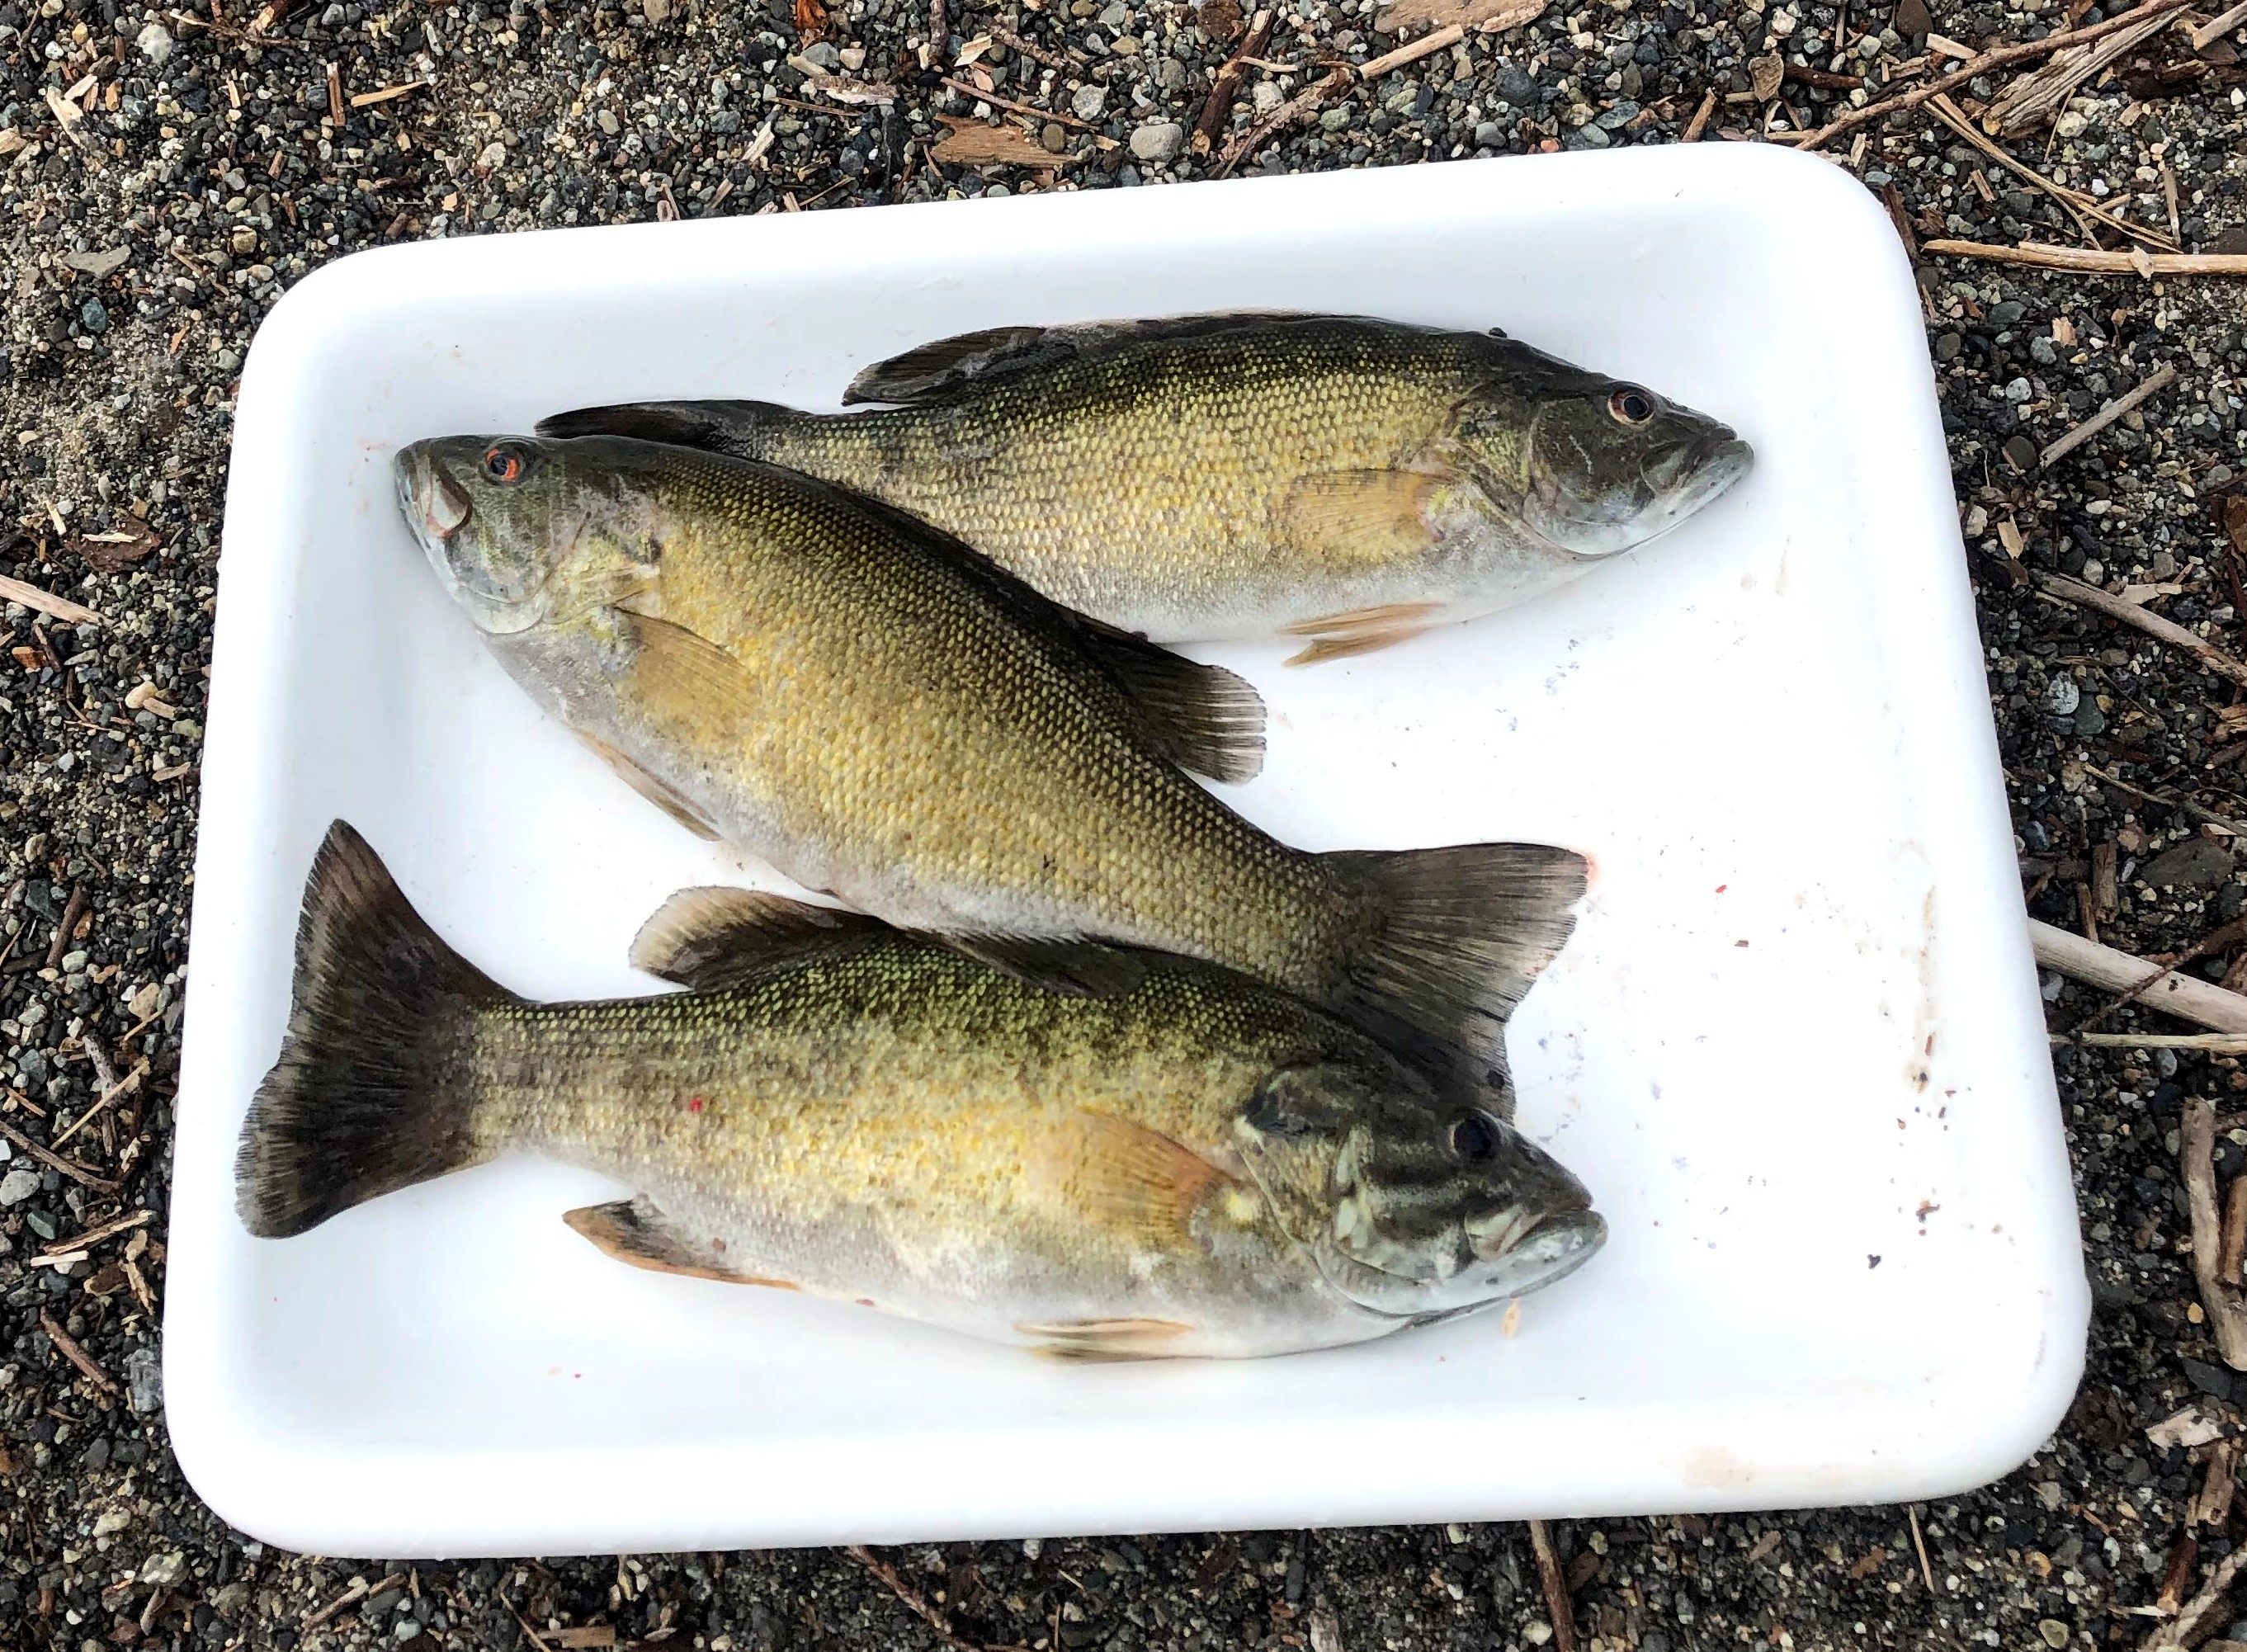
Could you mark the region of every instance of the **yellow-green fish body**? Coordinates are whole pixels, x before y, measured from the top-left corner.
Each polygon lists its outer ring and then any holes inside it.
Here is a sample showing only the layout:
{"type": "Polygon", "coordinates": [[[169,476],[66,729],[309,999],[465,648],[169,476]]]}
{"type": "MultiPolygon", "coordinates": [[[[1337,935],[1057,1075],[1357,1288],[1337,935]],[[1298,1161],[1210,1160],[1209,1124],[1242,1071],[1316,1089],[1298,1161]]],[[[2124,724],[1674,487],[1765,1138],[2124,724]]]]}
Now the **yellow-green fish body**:
{"type": "Polygon", "coordinates": [[[1163,955],[1129,953],[1130,976],[1100,994],[1057,993],[868,919],[739,891],[688,891],[650,923],[634,957],[698,988],[679,996],[542,1006],[508,994],[448,951],[415,915],[362,840],[338,824],[308,882],[291,1030],[244,1128],[240,1203],[253,1232],[282,1237],[385,1191],[517,1150],[537,1152],[614,1176],[637,1190],[633,1201],[571,1212],[570,1224],[619,1259],[671,1271],[803,1290],[1057,1353],[1131,1356],[1261,1355],[1360,1341],[1519,1294],[1574,1268],[1604,1232],[1575,1178],[1492,1115],[1440,1104],[1424,1080],[1354,1028],[1232,973],[1163,955]]]}
{"type": "Polygon", "coordinates": [[[933,932],[1048,980],[1096,980],[1105,943],[1151,947],[1226,965],[1350,1014],[1404,1047],[1425,1042],[1432,1071],[1466,1050],[1478,1082],[1502,1062],[1498,1022],[1567,934],[1582,862],[1565,850],[1502,843],[1395,855],[1312,855],[1281,844],[1229,810],[1178,767],[1240,777],[1260,759],[1260,703],[1240,679],[1081,621],[907,516],[773,466],[622,439],[476,438],[415,443],[399,461],[403,502],[440,574],[516,680],[681,819],[762,854],[793,878],[902,928],[933,932]]]}
{"type": "Polygon", "coordinates": [[[1354,653],[1528,598],[1690,515],[1747,470],[1752,455],[1728,427],[1639,386],[1588,373],[1506,338],[1333,316],[1214,315],[1160,322],[993,330],[928,345],[861,373],[844,400],[903,405],[830,416],[760,402],[655,402],[581,410],[545,421],[547,434],[618,433],[682,443],[780,464],[879,498],[955,535],[1060,604],[1159,642],[1275,635],[1311,639],[1304,659],[1354,653]]]}

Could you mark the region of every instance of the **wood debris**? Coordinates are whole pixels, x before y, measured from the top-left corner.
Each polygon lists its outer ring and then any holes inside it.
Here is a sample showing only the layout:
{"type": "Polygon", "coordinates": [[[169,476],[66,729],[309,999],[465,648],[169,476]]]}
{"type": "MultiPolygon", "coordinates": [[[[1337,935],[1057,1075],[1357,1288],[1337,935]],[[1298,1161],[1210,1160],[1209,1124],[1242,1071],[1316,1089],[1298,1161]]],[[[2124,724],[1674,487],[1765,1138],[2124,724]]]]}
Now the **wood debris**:
{"type": "Polygon", "coordinates": [[[2233,1370],[2247,1370],[2247,1305],[2237,1289],[2223,1282],[2219,1273],[2223,1223],[2216,1186],[2214,1164],[2215,1104],[2203,1096],[2186,1100],[2180,1139],[2180,1170],[2187,1190],[2194,1249],[2194,1269],[2202,1302],[2222,1358],[2233,1370]]]}
{"type": "Polygon", "coordinates": [[[2247,276],[2247,254],[2151,252],[2137,248],[2115,252],[2027,242],[2011,246],[1939,238],[1924,242],[1924,251],[1931,255],[1970,257],[2018,266],[2096,274],[2136,275],[2148,279],[2162,276],[2247,276]]]}
{"type": "Polygon", "coordinates": [[[2233,5],[2216,17],[2195,29],[2190,37],[2191,48],[2196,52],[2203,51],[2212,44],[2247,21],[2247,0],[2240,0],[2240,3],[2233,5]]]}
{"type": "Polygon", "coordinates": [[[2182,1608],[2176,1617],[2155,1631],[2144,1644],[2143,1652],[2182,1652],[2200,1638],[2196,1633],[2205,1620],[2229,1605],[2230,1590],[2243,1568],[2247,1568],[2247,1544],[2234,1548],[2217,1563],[2201,1591],[2182,1608]]]}
{"type": "Polygon", "coordinates": [[[106,623],[102,615],[93,610],[11,577],[0,575],[0,603],[15,603],[71,625],[106,623]]]}
{"type": "Polygon", "coordinates": [[[1422,27],[1439,28],[1454,24],[1487,33],[1501,32],[1537,21],[1548,10],[1552,0],[1397,0],[1376,16],[1373,26],[1379,32],[1395,34],[1422,27]]]}
{"type": "Polygon", "coordinates": [[[1039,141],[1009,125],[992,126],[970,118],[939,116],[949,130],[928,149],[931,159],[941,163],[973,166],[1003,165],[1053,169],[1069,163],[1072,158],[1048,151],[1039,141]]]}
{"type": "Polygon", "coordinates": [[[14,1145],[31,1154],[43,1164],[92,1191],[113,1195],[120,1191],[119,1184],[101,1177],[89,1167],[53,1153],[6,1121],[0,1118],[0,1135],[5,1135],[14,1145]]]}
{"type": "Polygon", "coordinates": [[[379,88],[367,92],[354,94],[348,100],[351,108],[359,109],[375,106],[427,89],[431,83],[422,80],[415,80],[379,88]]]}
{"type": "Polygon", "coordinates": [[[1240,48],[1227,59],[1212,79],[1211,90],[1195,125],[1192,145],[1193,154],[1207,154],[1226,126],[1246,72],[1246,59],[1260,57],[1268,46],[1274,17],[1271,10],[1258,10],[1240,48]]]}
{"type": "Polygon", "coordinates": [[[905,1582],[896,1570],[863,1545],[847,1545],[844,1552],[884,1584],[904,1606],[925,1621],[938,1639],[955,1652],[991,1652],[988,1649],[958,1634],[946,1615],[905,1582]]]}
{"type": "Polygon", "coordinates": [[[2039,466],[2048,467],[2175,382],[2178,374],[2173,364],[2164,363],[2129,392],[2108,403],[2046,447],[2039,455],[2039,466]]]}
{"type": "Polygon", "coordinates": [[[1576,1632],[1573,1601],[1546,1521],[1533,1519],[1529,1523],[1532,1546],[1554,1633],[1554,1644],[1558,1652],[1576,1652],[1576,1632]]]}
{"type": "Polygon", "coordinates": [[[2247,662],[2194,632],[2140,605],[2076,579],[2049,572],[2039,572],[2034,577],[2039,587],[2054,598],[2093,611],[2138,630],[2189,654],[2206,668],[2244,686],[2247,686],[2247,662]]]}
{"type": "MultiPolygon", "coordinates": [[[[2029,927],[2036,959],[2043,966],[2107,991],[2136,993],[2140,1003],[2223,1034],[2247,1034],[2247,997],[2190,976],[2180,974],[2119,950],[2093,943],[2066,930],[2032,918],[2029,927]]],[[[2087,1042],[2093,1034],[2078,1034],[2087,1042]]]]}
{"type": "Polygon", "coordinates": [[[76,534],[67,543],[67,548],[98,573],[109,576],[119,572],[160,549],[162,540],[146,522],[128,515],[120,515],[109,529],[98,532],[76,534]]]}
{"type": "Polygon", "coordinates": [[[2227,1519],[2235,1495],[2237,1476],[2244,1451],[2247,1452],[2247,1443],[2235,1437],[2211,1442],[2208,1447],[2203,1485],[2188,1505],[2185,1518],[2188,1524],[2219,1528],[2227,1519]]]}
{"type": "Polygon", "coordinates": [[[1221,179],[1231,175],[1240,163],[1275,134],[1312,118],[1328,99],[1356,79],[1356,72],[1346,67],[1336,69],[1282,105],[1230,143],[1213,168],[1212,176],[1221,179]]]}
{"type": "Polygon", "coordinates": [[[92,1383],[103,1393],[113,1396],[122,1392],[116,1382],[107,1376],[77,1341],[67,1334],[48,1309],[42,1307],[38,1314],[39,1324],[57,1350],[92,1383]]]}
{"type": "Polygon", "coordinates": [[[2168,15],[2141,7],[2128,14],[2127,25],[2103,38],[2056,53],[2044,67],[2020,79],[2001,93],[1983,117],[1985,126],[2005,136],[2018,136],[2052,122],[2080,86],[2105,70],[2121,56],[2168,24],[2168,15]]]}

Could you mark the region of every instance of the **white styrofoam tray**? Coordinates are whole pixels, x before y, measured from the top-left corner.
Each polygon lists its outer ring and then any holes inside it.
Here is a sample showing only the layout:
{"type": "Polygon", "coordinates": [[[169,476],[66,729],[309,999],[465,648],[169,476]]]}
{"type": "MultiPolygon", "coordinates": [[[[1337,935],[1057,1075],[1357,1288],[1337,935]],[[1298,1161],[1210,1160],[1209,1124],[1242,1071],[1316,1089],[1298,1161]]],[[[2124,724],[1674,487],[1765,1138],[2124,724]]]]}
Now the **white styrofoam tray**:
{"type": "Polygon", "coordinates": [[[208,727],[165,1323],[169,1427],[191,1482],[236,1526],[296,1547],[344,1553],[511,1553],[1714,1509],[1924,1498],[1990,1479],[2032,1451],[2064,1411],[2081,1367],[2088,1297],[1949,480],[1910,270],[1877,204],[1826,162],[1766,147],[1714,145],[1167,188],[447,242],[355,256],[303,282],[263,325],[241,387],[208,727]],[[291,1241],[252,1240],[234,1216],[230,1157],[248,1099],[278,1046],[300,881],[331,818],[352,820],[449,939],[511,987],[549,998],[648,991],[624,960],[635,926],[676,886],[774,875],[680,831],[530,707],[429,576],[392,502],[391,454],[417,436],[525,428],[548,411],[625,398],[701,393],[831,406],[856,368],[903,346],[973,327],[1244,306],[1342,311],[1512,332],[1593,367],[1638,378],[1735,424],[1759,454],[1748,481],[1678,531],[1530,607],[1340,666],[1283,670],[1278,646],[1198,650],[1248,673],[1272,707],[1268,768],[1230,799],[1283,839],[1322,850],[1520,837],[1580,846],[1597,864],[1581,926],[1513,1027],[1523,1121],[1591,1186],[1613,1235],[1592,1266],[1524,1304],[1514,1337],[1494,1314],[1347,1350],[1257,1362],[1066,1367],[847,1307],[619,1267],[564,1228],[559,1212],[617,1192],[598,1177],[517,1158],[377,1201],[291,1241]]]}

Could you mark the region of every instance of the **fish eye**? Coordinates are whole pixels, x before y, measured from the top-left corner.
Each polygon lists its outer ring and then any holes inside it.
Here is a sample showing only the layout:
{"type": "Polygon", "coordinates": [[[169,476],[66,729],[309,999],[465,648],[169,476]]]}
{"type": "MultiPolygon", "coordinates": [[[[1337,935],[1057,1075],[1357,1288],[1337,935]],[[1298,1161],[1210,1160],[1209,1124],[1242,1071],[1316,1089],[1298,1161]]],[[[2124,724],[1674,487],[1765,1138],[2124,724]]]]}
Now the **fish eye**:
{"type": "Polygon", "coordinates": [[[1633,426],[1643,425],[1654,416],[1656,407],[1651,393],[1636,386],[1623,385],[1615,389],[1608,400],[1608,411],[1618,421],[1633,426]]]}
{"type": "Polygon", "coordinates": [[[527,455],[518,445],[511,442],[494,444],[483,455],[482,463],[484,473],[490,481],[504,485],[511,484],[522,479],[528,468],[527,455]]]}
{"type": "Polygon", "coordinates": [[[1479,1115],[1470,1113],[1457,1119],[1451,1127],[1450,1143],[1452,1151],[1464,1164],[1485,1164],[1496,1156],[1499,1149],[1498,1132],[1488,1121],[1479,1115]]]}

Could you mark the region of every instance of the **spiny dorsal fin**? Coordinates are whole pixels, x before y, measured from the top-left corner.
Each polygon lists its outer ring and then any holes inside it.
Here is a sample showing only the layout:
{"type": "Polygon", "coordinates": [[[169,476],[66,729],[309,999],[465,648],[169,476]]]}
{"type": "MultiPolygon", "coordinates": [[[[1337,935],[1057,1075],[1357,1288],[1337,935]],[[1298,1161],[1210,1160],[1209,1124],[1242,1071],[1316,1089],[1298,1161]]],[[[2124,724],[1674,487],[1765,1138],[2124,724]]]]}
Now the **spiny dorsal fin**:
{"type": "Polygon", "coordinates": [[[645,922],[632,943],[629,961],[645,973],[699,990],[714,989],[757,967],[806,949],[889,932],[878,920],[857,913],[813,905],[772,893],[727,886],[700,886],[677,891],[645,922]]]}
{"type": "Polygon", "coordinates": [[[925,405],[950,399],[980,381],[1048,370],[1072,360],[1095,358],[1130,345],[1182,342],[1226,334],[1246,327],[1361,318],[1329,317],[1302,312],[1239,311],[1147,319],[1107,321],[1048,326],[1002,326],[966,333],[925,344],[861,370],[841,398],[846,406],[869,402],[925,405]]]}
{"type": "Polygon", "coordinates": [[[643,1198],[578,1208],[564,1212],[563,1222],[612,1259],[640,1268],[721,1281],[793,1290],[801,1288],[792,1282],[745,1273],[727,1262],[723,1240],[695,1241],[683,1233],[669,1218],[643,1198]]]}
{"type": "Polygon", "coordinates": [[[771,426],[802,417],[792,409],[754,399],[627,403],[576,409],[540,420],[536,433],[544,438],[613,436],[724,453],[751,459],[762,457],[763,434],[771,426]]]}
{"type": "Polygon", "coordinates": [[[1070,996],[1098,998],[1119,997],[1136,990],[1146,978],[1145,964],[1134,953],[1094,940],[1049,939],[998,935],[943,934],[927,937],[1005,973],[1042,989],[1070,996]]]}
{"type": "Polygon", "coordinates": [[[1224,667],[1196,662],[1139,638],[1080,616],[1088,649],[1105,665],[1124,691],[1149,737],[1178,766],[1220,782],[1242,783],[1260,774],[1265,756],[1265,704],[1254,686],[1224,667]]]}
{"type": "Polygon", "coordinates": [[[1212,1193],[1237,1183],[1224,1171],[1165,1135],[1113,1115],[1082,1110],[1071,1113],[1046,1137],[1028,1169],[1041,1191],[1075,1217],[1152,1250],[1174,1253],[1197,1246],[1192,1226],[1193,1214],[1212,1193]]]}

